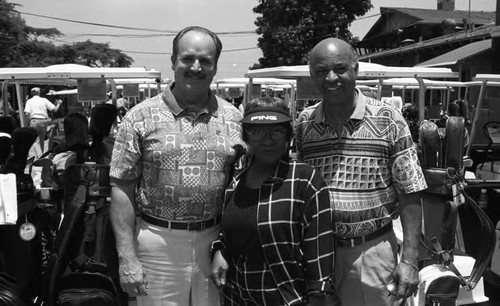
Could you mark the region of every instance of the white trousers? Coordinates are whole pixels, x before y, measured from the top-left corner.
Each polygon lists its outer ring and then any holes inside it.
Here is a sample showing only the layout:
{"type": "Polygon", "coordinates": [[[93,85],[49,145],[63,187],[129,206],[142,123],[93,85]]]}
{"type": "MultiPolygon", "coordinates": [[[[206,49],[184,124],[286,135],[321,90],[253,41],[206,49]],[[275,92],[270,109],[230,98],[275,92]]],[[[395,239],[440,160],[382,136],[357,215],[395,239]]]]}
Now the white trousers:
{"type": "Polygon", "coordinates": [[[142,306],[216,306],[220,306],[219,292],[210,278],[211,264],[209,258],[209,249],[212,241],[216,239],[221,227],[218,225],[202,231],[172,230],[147,223],[140,218],[137,218],[136,233],[136,247],[138,258],[142,264],[148,283],[148,296],[137,296],[137,305],[142,306]]]}

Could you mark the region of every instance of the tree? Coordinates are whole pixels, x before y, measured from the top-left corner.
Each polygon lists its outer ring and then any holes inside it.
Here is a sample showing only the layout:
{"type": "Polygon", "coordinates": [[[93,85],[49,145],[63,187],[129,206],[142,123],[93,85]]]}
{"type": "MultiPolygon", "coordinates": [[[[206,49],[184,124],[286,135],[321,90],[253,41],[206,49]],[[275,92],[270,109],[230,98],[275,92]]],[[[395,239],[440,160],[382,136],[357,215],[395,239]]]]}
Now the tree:
{"type": "Polygon", "coordinates": [[[89,40],[69,45],[65,44],[57,46],[46,39],[55,39],[63,34],[55,28],[46,29],[29,27],[16,10],[17,4],[10,3],[5,0],[0,0],[0,67],[40,67],[57,64],[72,63],[85,65],[93,67],[128,67],[133,63],[133,59],[119,50],[110,48],[108,43],[96,43],[89,40]]]}
{"type": "Polygon", "coordinates": [[[254,13],[261,14],[256,20],[257,32],[261,36],[258,40],[258,45],[263,53],[263,57],[259,59],[259,63],[254,65],[252,69],[258,67],[262,68],[286,65],[299,65],[307,63],[309,51],[321,40],[328,37],[337,37],[351,42],[353,38],[348,28],[357,16],[362,16],[372,7],[371,0],[259,0],[259,4],[253,9],[254,13]]]}
{"type": "Polygon", "coordinates": [[[25,22],[14,8],[19,5],[10,3],[4,0],[0,0],[0,67],[14,67],[35,65],[36,66],[42,66],[40,59],[44,58],[48,55],[53,56],[55,47],[48,43],[39,41],[35,38],[40,37],[53,38],[62,34],[56,29],[40,29],[27,26],[25,22]]]}
{"type": "Polygon", "coordinates": [[[85,65],[91,67],[128,67],[133,63],[133,59],[119,50],[110,48],[108,43],[96,43],[89,40],[83,42],[79,42],[72,45],[62,45],[59,50],[64,63],[73,63],[85,65]]]}

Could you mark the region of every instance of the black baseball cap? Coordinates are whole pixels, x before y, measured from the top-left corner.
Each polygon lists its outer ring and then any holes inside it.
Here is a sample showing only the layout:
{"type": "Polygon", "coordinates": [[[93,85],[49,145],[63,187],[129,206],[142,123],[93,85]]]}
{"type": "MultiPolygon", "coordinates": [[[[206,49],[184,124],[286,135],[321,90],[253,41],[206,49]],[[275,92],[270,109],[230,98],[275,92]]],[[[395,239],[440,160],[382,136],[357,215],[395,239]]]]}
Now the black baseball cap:
{"type": "Polygon", "coordinates": [[[285,109],[273,106],[260,106],[262,107],[251,108],[245,113],[244,117],[240,122],[243,124],[276,124],[288,122],[293,121],[288,111],[285,110],[285,109]]]}

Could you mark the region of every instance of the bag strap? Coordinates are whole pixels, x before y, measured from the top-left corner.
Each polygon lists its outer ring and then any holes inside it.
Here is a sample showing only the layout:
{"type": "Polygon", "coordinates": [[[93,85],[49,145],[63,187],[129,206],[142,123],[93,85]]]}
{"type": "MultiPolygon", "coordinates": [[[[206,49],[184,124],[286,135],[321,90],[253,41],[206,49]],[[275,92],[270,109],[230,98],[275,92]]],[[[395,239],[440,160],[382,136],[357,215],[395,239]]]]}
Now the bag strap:
{"type": "Polygon", "coordinates": [[[491,261],[491,259],[495,250],[496,240],[496,230],[491,220],[483,209],[477,204],[475,200],[466,193],[462,184],[458,185],[460,193],[464,196],[466,204],[468,204],[479,218],[482,235],[481,234],[482,239],[485,243],[482,251],[476,260],[470,275],[467,281],[470,290],[474,289],[476,285],[488,267],[491,261]]]}
{"type": "Polygon", "coordinates": [[[469,287],[467,279],[461,275],[460,271],[456,267],[453,262],[452,250],[443,250],[441,245],[439,241],[433,236],[430,241],[426,236],[421,233],[420,241],[423,245],[432,255],[432,257],[455,274],[459,278],[460,284],[464,287],[469,287]]]}
{"type": "Polygon", "coordinates": [[[58,243],[57,255],[53,266],[51,270],[49,281],[48,297],[47,299],[48,305],[55,305],[58,285],[60,277],[66,266],[68,261],[67,256],[68,249],[73,239],[76,228],[77,227],[86,208],[86,201],[88,193],[88,189],[92,176],[92,171],[88,168],[84,168],[84,176],[82,174],[80,183],[72,200],[70,205],[73,209],[71,215],[66,215],[61,226],[65,230],[59,230],[59,233],[63,233],[62,239],[58,243]]]}
{"type": "Polygon", "coordinates": [[[101,258],[93,258],[96,251],[96,246],[100,233],[97,232],[97,224],[98,220],[97,213],[105,206],[105,198],[98,196],[91,196],[89,193],[92,185],[98,182],[99,168],[99,164],[84,164],[82,168],[84,172],[87,184],[87,188],[85,198],[83,222],[84,222],[84,233],[82,242],[78,256],[72,262],[74,270],[82,270],[90,272],[99,272],[104,273],[107,269],[107,265],[99,260],[101,258]]]}
{"type": "MultiPolygon", "coordinates": [[[[465,198],[465,204],[469,205],[478,217],[483,235],[480,236],[484,238],[485,243],[482,251],[479,257],[475,259],[475,263],[468,279],[464,278],[453,263],[452,250],[443,250],[439,242],[435,237],[431,238],[431,242],[422,232],[420,241],[425,248],[430,251],[430,252],[435,259],[449,269],[459,277],[462,286],[467,290],[473,290],[487,268],[490,262],[494,252],[496,243],[495,227],[490,219],[482,209],[478,205],[475,200],[470,197],[465,191],[463,184],[457,183],[456,185],[460,194],[465,198]]],[[[460,181],[459,173],[457,174],[456,181],[460,181]]]]}
{"type": "Polygon", "coordinates": [[[97,214],[103,209],[105,199],[102,198],[95,201],[91,201],[87,203],[87,210],[85,211],[84,222],[84,231],[83,240],[80,249],[79,255],[74,260],[77,269],[78,269],[90,272],[98,272],[105,273],[108,267],[107,264],[102,262],[100,256],[95,256],[96,254],[100,254],[100,240],[103,234],[100,229],[99,222],[103,222],[97,214]]]}

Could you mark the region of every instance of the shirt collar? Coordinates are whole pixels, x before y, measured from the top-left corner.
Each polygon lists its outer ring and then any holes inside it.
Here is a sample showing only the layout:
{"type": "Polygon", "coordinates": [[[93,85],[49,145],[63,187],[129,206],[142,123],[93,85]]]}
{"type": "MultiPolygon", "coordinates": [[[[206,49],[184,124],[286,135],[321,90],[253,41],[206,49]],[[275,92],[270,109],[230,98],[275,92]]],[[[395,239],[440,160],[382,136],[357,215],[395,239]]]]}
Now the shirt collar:
{"type": "MultiPolygon", "coordinates": [[[[356,96],[357,102],[356,107],[354,111],[348,120],[362,120],[364,116],[365,112],[366,102],[366,98],[357,87],[356,90],[356,96]]],[[[317,124],[325,121],[324,101],[322,100],[317,106],[312,115],[311,118],[317,124]]]]}
{"type": "Polygon", "coordinates": [[[360,90],[356,88],[357,96],[356,94],[357,102],[356,107],[353,113],[350,118],[352,120],[361,120],[364,118],[366,106],[366,96],[363,95],[360,90]]]}
{"type": "MultiPolygon", "coordinates": [[[[290,162],[290,156],[283,156],[281,160],[278,163],[276,167],[273,175],[263,181],[262,185],[267,185],[279,183],[284,181],[286,177],[288,170],[288,166],[290,162]]],[[[235,176],[235,181],[239,181],[244,173],[246,173],[252,164],[252,160],[242,161],[247,164],[240,170],[238,172],[235,176]]]]}
{"type": "MultiPolygon", "coordinates": [[[[189,115],[189,111],[185,108],[181,108],[176,100],[175,96],[173,95],[172,90],[175,85],[175,81],[169,86],[167,86],[162,94],[162,98],[165,103],[175,117],[181,117],[185,115],[189,115]]],[[[198,115],[207,114],[217,117],[218,115],[218,107],[217,98],[210,90],[208,93],[209,97],[208,102],[198,113],[198,115]]]]}

